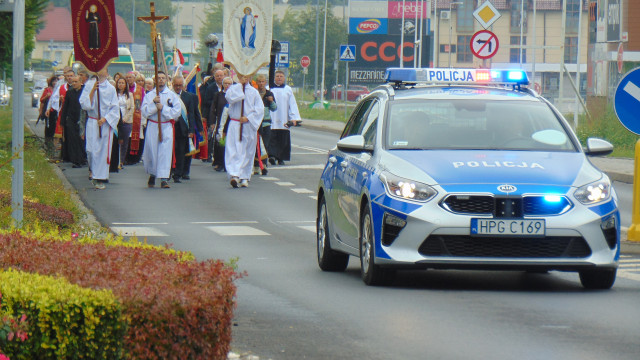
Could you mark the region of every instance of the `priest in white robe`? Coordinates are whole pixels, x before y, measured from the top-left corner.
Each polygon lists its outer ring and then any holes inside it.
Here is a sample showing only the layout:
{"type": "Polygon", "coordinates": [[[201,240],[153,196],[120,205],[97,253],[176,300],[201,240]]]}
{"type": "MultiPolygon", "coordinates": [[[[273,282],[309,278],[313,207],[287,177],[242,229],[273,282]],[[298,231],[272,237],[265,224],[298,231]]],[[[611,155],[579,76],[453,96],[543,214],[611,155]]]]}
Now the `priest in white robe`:
{"type": "Polygon", "coordinates": [[[92,79],[87,81],[79,99],[80,105],[82,109],[87,111],[86,137],[86,150],[93,183],[96,189],[105,189],[105,184],[109,178],[109,169],[110,161],[120,161],[117,159],[110,159],[114,136],[117,137],[117,126],[120,118],[117,94],[115,88],[107,81],[108,75],[106,68],[97,73],[98,79],[92,79]],[[98,90],[99,92],[99,102],[98,99],[98,90]]]}
{"type": "Polygon", "coordinates": [[[259,93],[254,87],[248,84],[249,76],[238,75],[239,82],[229,87],[225,96],[229,105],[229,122],[225,147],[225,164],[230,180],[231,187],[248,187],[251,176],[257,141],[257,132],[264,116],[264,105],[259,93]]]}
{"type": "Polygon", "coordinates": [[[274,96],[277,105],[277,109],[271,112],[271,125],[270,138],[267,150],[270,163],[274,166],[277,160],[279,165],[284,165],[284,161],[289,161],[291,153],[291,144],[289,126],[296,123],[301,119],[296,100],[291,87],[285,84],[285,76],[283,71],[276,71],[274,80],[275,86],[270,89],[274,96]]]}
{"type": "Polygon", "coordinates": [[[158,81],[157,88],[155,88],[145,95],[141,108],[141,116],[147,119],[147,125],[143,155],[143,159],[145,170],[149,175],[148,186],[154,188],[156,178],[161,178],[161,188],[170,188],[168,182],[173,161],[174,135],[174,124],[181,114],[180,97],[166,86],[167,76],[162,72],[158,72],[158,81]],[[159,139],[159,128],[161,128],[162,134],[162,140],[159,139]],[[158,122],[158,112],[160,116],[161,123],[158,122]]]}

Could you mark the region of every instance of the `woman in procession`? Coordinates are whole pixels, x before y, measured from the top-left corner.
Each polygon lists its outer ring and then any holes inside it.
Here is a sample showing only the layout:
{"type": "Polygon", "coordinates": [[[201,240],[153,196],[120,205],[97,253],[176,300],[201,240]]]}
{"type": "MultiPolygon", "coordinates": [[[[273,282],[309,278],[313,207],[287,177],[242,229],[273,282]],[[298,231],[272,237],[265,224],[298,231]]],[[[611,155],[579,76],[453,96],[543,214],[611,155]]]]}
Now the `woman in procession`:
{"type": "Polygon", "coordinates": [[[118,134],[119,160],[118,169],[122,169],[127,153],[129,143],[129,139],[132,129],[134,106],[135,106],[133,97],[129,90],[129,87],[124,77],[122,77],[117,80],[116,87],[120,112],[120,124],[118,134]]]}

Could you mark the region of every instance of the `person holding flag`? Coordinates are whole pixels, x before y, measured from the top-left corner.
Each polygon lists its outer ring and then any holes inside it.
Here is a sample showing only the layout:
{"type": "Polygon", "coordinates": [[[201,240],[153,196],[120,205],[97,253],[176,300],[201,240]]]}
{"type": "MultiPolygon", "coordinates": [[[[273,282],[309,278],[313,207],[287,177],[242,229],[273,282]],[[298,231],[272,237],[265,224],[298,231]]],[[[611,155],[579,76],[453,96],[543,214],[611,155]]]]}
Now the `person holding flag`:
{"type": "Polygon", "coordinates": [[[97,73],[98,79],[94,79],[88,80],[80,96],[80,105],[83,110],[87,111],[86,138],[86,149],[90,171],[92,175],[92,181],[96,189],[105,189],[105,184],[109,178],[109,166],[111,161],[118,161],[118,159],[110,159],[114,136],[117,136],[117,126],[120,118],[118,100],[115,88],[109,83],[107,70],[104,68],[97,73]]]}
{"type": "Polygon", "coordinates": [[[146,118],[148,123],[143,154],[143,159],[145,170],[149,176],[148,183],[148,187],[154,187],[156,182],[156,178],[161,178],[161,188],[169,188],[168,180],[170,179],[171,169],[175,159],[173,158],[174,136],[174,124],[181,114],[181,104],[180,99],[176,93],[172,91],[166,86],[167,80],[166,74],[162,71],[158,71],[158,81],[157,86],[146,95],[142,104],[141,111],[142,116],[146,118]]]}
{"type": "Polygon", "coordinates": [[[225,164],[230,180],[231,187],[248,187],[251,176],[257,141],[257,132],[264,117],[264,106],[258,90],[249,84],[250,76],[238,75],[239,83],[230,86],[225,96],[229,104],[229,124],[225,149],[225,164]]]}

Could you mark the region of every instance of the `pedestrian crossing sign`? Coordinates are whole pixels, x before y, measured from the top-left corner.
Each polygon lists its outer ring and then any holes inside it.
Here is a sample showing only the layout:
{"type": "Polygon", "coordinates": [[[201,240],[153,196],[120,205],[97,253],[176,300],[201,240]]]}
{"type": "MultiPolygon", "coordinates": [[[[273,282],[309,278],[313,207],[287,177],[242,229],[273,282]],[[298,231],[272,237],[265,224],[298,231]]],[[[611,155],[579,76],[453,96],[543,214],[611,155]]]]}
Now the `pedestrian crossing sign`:
{"type": "Polygon", "coordinates": [[[356,47],[355,45],[340,45],[340,56],[339,60],[342,61],[349,61],[354,62],[356,59],[355,55],[356,47]]]}

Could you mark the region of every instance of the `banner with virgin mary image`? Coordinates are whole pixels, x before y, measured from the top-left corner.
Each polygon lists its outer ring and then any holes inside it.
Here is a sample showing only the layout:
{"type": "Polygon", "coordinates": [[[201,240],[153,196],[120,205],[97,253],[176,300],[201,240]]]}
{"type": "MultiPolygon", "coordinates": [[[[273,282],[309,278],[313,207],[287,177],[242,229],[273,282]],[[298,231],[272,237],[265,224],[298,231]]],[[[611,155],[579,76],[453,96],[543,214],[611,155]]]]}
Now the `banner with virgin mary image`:
{"type": "Polygon", "coordinates": [[[238,74],[249,75],[254,73],[261,67],[269,65],[272,36],[273,0],[225,0],[223,12],[224,52],[224,63],[232,66],[238,74]]]}
{"type": "Polygon", "coordinates": [[[74,51],[74,56],[76,61],[81,63],[91,72],[97,72],[106,66],[113,59],[118,57],[118,45],[116,25],[116,15],[114,7],[114,0],[71,0],[72,29],[73,33],[74,51]]]}

